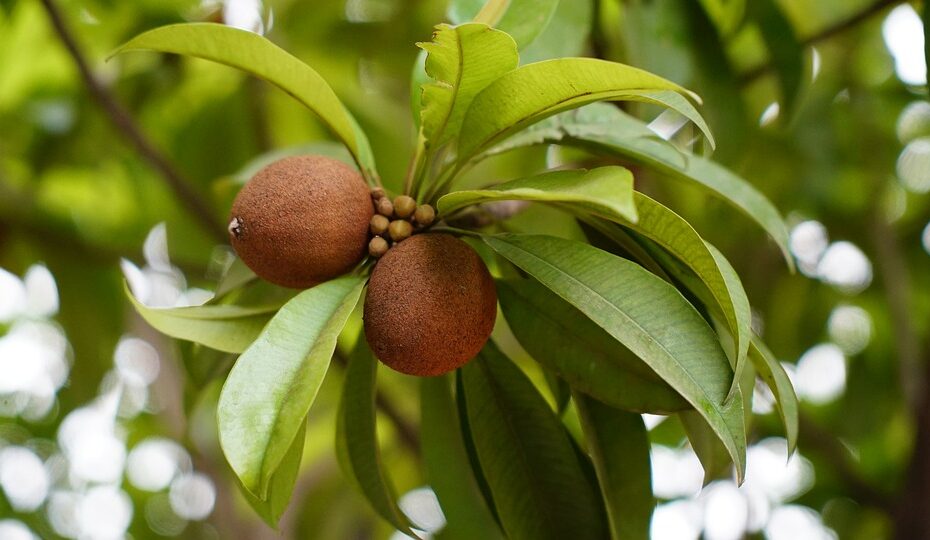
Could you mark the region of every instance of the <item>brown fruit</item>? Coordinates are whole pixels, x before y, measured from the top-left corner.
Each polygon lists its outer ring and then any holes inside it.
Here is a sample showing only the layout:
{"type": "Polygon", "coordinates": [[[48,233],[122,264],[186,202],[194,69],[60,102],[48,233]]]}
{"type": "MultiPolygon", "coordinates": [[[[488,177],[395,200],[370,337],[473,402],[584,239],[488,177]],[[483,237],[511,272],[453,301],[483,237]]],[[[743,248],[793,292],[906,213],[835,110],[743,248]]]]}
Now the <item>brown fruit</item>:
{"type": "Polygon", "coordinates": [[[447,234],[418,234],[390,249],[379,261],[372,272],[364,307],[364,324],[366,339],[377,357],[388,366],[402,373],[420,376],[434,376],[449,372],[461,366],[477,355],[490,335],[495,322],[497,297],[493,279],[478,254],[463,241],[447,234]]]}
{"type": "Polygon", "coordinates": [[[369,189],[361,175],[350,166],[332,158],[320,156],[294,156],[279,160],[260,170],[240,191],[232,206],[229,229],[232,246],[246,265],[262,278],[278,285],[294,288],[308,288],[338,276],[352,269],[367,253],[370,220],[374,212],[369,189]]]}

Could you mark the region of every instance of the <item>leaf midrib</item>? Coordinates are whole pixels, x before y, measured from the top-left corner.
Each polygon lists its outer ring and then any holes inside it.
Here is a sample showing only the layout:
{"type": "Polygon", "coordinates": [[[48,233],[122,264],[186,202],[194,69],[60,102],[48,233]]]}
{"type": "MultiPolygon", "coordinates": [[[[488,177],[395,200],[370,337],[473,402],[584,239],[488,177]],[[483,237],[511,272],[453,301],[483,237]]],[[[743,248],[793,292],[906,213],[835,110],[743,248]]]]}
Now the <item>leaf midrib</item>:
{"type": "MultiPolygon", "coordinates": [[[[605,303],[614,311],[620,314],[623,318],[631,323],[643,333],[651,338],[658,346],[663,353],[676,364],[682,367],[681,372],[686,375],[689,381],[694,384],[711,405],[710,411],[713,411],[714,415],[723,425],[729,435],[735,439],[734,434],[730,431],[730,427],[723,416],[722,412],[718,409],[716,400],[712,399],[689,371],[675,361],[675,359],[664,345],[653,337],[651,333],[647,332],[640,324],[611,303],[601,294],[562,269],[530,252],[523,249],[511,243],[507,242],[507,244],[552,268],[592,293],[605,303]]],[[[701,410],[698,404],[691,403],[696,409],[701,410]]],[[[555,292],[571,303],[569,299],[554,291],[555,292]]],[[[729,443],[725,444],[729,447],[729,443]]]]}

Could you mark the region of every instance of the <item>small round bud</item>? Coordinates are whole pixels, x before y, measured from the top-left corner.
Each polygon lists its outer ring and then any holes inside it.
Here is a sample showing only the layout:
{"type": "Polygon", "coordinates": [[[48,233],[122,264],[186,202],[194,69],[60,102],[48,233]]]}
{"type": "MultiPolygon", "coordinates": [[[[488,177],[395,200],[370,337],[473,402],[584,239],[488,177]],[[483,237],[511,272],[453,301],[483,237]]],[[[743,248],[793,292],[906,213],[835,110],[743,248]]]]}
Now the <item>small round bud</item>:
{"type": "Polygon", "coordinates": [[[434,221],[436,216],[435,211],[432,206],[424,204],[417,207],[414,216],[416,223],[421,226],[430,226],[434,221]]]}
{"type": "Polygon", "coordinates": [[[388,217],[392,217],[394,213],[394,207],[392,202],[386,197],[376,200],[376,209],[378,213],[384,216],[388,217]]]}
{"type": "Polygon", "coordinates": [[[416,201],[412,198],[402,194],[394,199],[394,209],[398,217],[403,218],[407,218],[412,214],[413,214],[416,208],[416,201]]]}
{"type": "Polygon", "coordinates": [[[389,247],[388,242],[383,238],[379,236],[375,236],[370,240],[368,248],[369,254],[373,257],[378,258],[384,255],[388,251],[389,247]]]}
{"type": "Polygon", "coordinates": [[[406,239],[411,236],[413,229],[409,221],[402,220],[395,220],[390,223],[389,228],[389,235],[394,242],[399,242],[406,239]]]}
{"type": "Polygon", "coordinates": [[[388,218],[384,216],[379,214],[375,214],[370,221],[370,232],[375,235],[382,235],[387,232],[390,222],[388,218]]]}
{"type": "Polygon", "coordinates": [[[371,196],[374,201],[376,201],[385,197],[386,197],[386,193],[384,189],[380,187],[376,187],[371,189],[371,196]]]}

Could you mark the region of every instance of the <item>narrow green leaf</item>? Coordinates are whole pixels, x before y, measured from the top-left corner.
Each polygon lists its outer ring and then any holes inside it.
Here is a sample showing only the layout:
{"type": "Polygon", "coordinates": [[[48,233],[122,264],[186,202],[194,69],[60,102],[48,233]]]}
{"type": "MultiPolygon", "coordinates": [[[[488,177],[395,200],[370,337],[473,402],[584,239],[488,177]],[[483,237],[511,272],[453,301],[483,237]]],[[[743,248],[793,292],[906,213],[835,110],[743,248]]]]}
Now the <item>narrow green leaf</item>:
{"type": "Polygon", "coordinates": [[[277,529],[278,522],[289,504],[293,491],[298,476],[306,438],[306,420],[304,420],[291,445],[281,462],[270,478],[267,496],[265,500],[260,499],[248,491],[240,484],[241,491],[250,505],[263,520],[271,527],[277,529]]]}
{"type": "Polygon", "coordinates": [[[710,160],[679,149],[657,138],[654,132],[644,123],[607,104],[593,104],[578,110],[564,113],[515,136],[488,153],[492,154],[523,146],[555,143],[581,147],[615,156],[655,170],[672,178],[690,182],[718,196],[753,220],[767,232],[781,249],[787,263],[793,268],[793,260],[788,247],[788,230],[778,211],[767,198],[748,182],[722,166],[710,160]]]}
{"type": "Polygon", "coordinates": [[[498,280],[497,287],[500,304],[509,326],[520,343],[540,364],[554,371],[567,381],[571,387],[619,409],[658,414],[667,414],[691,407],[689,403],[659,378],[650,368],[615,339],[576,308],[535,280],[528,279],[498,280]]]}
{"type": "Polygon", "coordinates": [[[634,263],[581,243],[552,237],[533,235],[499,235],[483,237],[485,242],[500,254],[531,275],[580,310],[640,358],[677,391],[708,421],[729,452],[741,480],[745,466],[746,437],[741,400],[726,400],[733,375],[728,360],[713,331],[690,303],[672,286],[634,263]]]}
{"type": "Polygon", "coordinates": [[[423,458],[428,482],[440,501],[447,523],[442,532],[442,538],[450,540],[493,539],[503,539],[503,535],[488,508],[472,470],[456,408],[449,376],[421,378],[420,393],[422,431],[421,435],[423,458]]]}
{"type": "Polygon", "coordinates": [[[482,24],[472,23],[454,27],[443,24],[436,27],[432,42],[418,44],[428,55],[425,61],[425,71],[435,82],[423,86],[421,118],[422,131],[430,148],[437,148],[458,136],[465,113],[475,96],[489,84],[503,74],[516,68],[519,60],[516,45],[509,35],[482,24]]]}
{"type": "Polygon", "coordinates": [[[543,202],[566,206],[613,220],[621,220],[625,222],[637,222],[637,213],[633,198],[633,177],[629,170],[617,165],[586,170],[576,170],[554,171],[506,182],[484,189],[452,192],[440,198],[437,205],[440,214],[446,215],[464,207],[497,200],[523,200],[543,202]]]}
{"type": "Polygon", "coordinates": [[[789,454],[796,450],[799,427],[798,408],[798,400],[794,389],[788,376],[780,362],[775,358],[759,337],[753,336],[749,357],[761,377],[766,383],[772,392],[776,400],[776,407],[783,423],[785,430],[789,454]]]}
{"type": "Polygon", "coordinates": [[[641,415],[615,409],[575,392],[574,402],[578,411],[588,451],[592,459],[606,506],[613,540],[648,540],[652,513],[655,506],[651,483],[650,448],[648,433],[641,415]]]}
{"type": "Polygon", "coordinates": [[[782,93],[782,118],[788,118],[794,109],[804,77],[804,47],[799,41],[790,22],[777,3],[773,0],[754,0],[748,4],[748,11],[757,26],[769,52],[770,60],[777,73],[782,93]]]}
{"type": "Polygon", "coordinates": [[[559,0],[451,0],[447,13],[452,24],[462,24],[472,21],[487,24],[511,35],[521,50],[532,43],[548,26],[559,4],[559,0]]]}
{"type": "Polygon", "coordinates": [[[220,24],[208,23],[184,23],[164,26],[142,33],[120,47],[114,54],[132,51],[149,50],[197,57],[234,67],[274,84],[316,113],[323,121],[348,147],[360,168],[368,175],[375,170],[374,159],[367,139],[355,120],[323,78],[315,70],[260,35],[220,24]]]}
{"type": "Polygon", "coordinates": [[[223,387],[218,404],[218,419],[220,442],[227,459],[244,486],[260,499],[267,500],[272,475],[279,467],[300,428],[316,396],[330,362],[338,336],[357,303],[365,282],[360,277],[344,277],[324,283],[300,293],[280,309],[255,342],[242,355],[234,366],[223,387]]]}
{"type": "Polygon", "coordinates": [[[713,144],[712,136],[700,115],[682,94],[697,97],[678,85],[645,71],[625,65],[592,58],[561,58],[525,65],[500,77],[476,96],[466,114],[461,131],[459,147],[459,161],[463,162],[482,152],[511,135],[549,116],[597,101],[614,100],[631,100],[659,104],[677,111],[695,122],[713,144]]]}
{"type": "Polygon", "coordinates": [[[175,338],[198,343],[223,352],[240,353],[247,349],[258,337],[262,330],[275,313],[280,309],[280,305],[249,307],[230,305],[211,305],[176,308],[153,308],[143,305],[126,287],[126,293],[137,312],[154,328],[162,333],[175,338]]]}
{"type": "Polygon", "coordinates": [[[555,539],[603,538],[606,534],[594,488],[589,484],[562,424],[526,376],[489,341],[477,358],[462,368],[469,424],[480,463],[490,487],[505,533],[512,538],[555,539]]]}
{"type": "Polygon", "coordinates": [[[356,485],[377,513],[399,530],[409,535],[416,537],[411,530],[409,522],[396,503],[396,495],[382,467],[377,439],[375,398],[376,394],[376,379],[378,364],[363,338],[353,352],[347,366],[337,421],[336,445],[340,464],[344,472],[356,485]]]}
{"type": "Polygon", "coordinates": [[[704,470],[704,486],[715,480],[724,477],[731,463],[727,450],[703,417],[695,411],[686,411],[678,414],[687,435],[688,439],[704,470]]]}
{"type": "Polygon", "coordinates": [[[250,270],[240,258],[236,257],[218,281],[212,302],[214,302],[228,293],[256,279],[256,275],[251,269],[250,270]]]}

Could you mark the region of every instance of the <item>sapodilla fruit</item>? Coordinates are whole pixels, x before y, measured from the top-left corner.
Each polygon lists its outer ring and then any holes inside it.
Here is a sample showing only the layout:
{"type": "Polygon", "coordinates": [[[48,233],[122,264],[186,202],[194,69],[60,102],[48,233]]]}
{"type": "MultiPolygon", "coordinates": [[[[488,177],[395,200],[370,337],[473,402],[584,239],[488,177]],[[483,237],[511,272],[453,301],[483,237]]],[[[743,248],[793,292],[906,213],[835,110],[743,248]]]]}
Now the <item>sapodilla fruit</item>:
{"type": "Polygon", "coordinates": [[[395,245],[379,260],[371,275],[364,307],[364,326],[366,338],[376,357],[395,370],[409,375],[426,376],[440,375],[458,368],[477,355],[489,337],[495,323],[497,298],[494,282],[482,260],[470,246],[455,237],[444,234],[425,233],[415,235],[395,245]]]}
{"type": "Polygon", "coordinates": [[[232,206],[229,227],[230,240],[235,251],[247,266],[263,279],[281,286],[295,288],[308,288],[338,276],[352,269],[366,255],[369,238],[369,224],[374,212],[369,188],[359,173],[344,162],[322,156],[305,155],[284,158],[261,169],[240,191],[232,206]]]}

